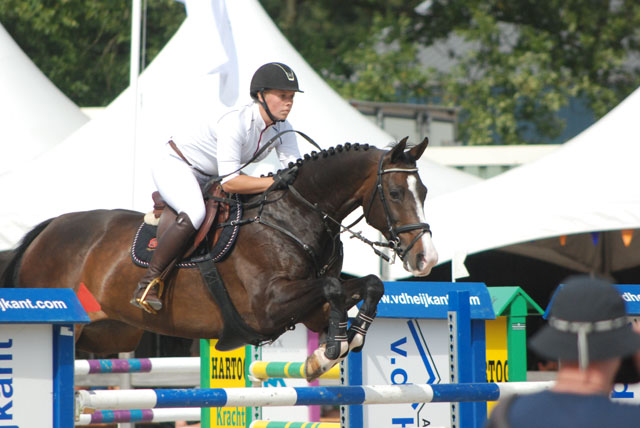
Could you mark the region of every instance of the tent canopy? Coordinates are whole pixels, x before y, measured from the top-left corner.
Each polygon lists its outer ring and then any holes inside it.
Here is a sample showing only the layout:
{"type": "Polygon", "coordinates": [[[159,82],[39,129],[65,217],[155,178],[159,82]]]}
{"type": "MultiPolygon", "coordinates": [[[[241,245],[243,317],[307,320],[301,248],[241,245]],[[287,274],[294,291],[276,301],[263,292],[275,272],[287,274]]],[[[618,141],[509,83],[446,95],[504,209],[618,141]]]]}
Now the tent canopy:
{"type": "Polygon", "coordinates": [[[535,257],[573,270],[604,273],[640,264],[640,251],[632,251],[639,239],[632,240],[631,246],[625,246],[618,231],[622,229],[636,229],[640,227],[640,172],[636,164],[640,154],[640,89],[638,89],[600,120],[549,155],[480,183],[434,198],[429,207],[435,244],[440,254],[440,262],[445,262],[461,254],[472,254],[494,249],[501,249],[530,257],[535,257]],[[594,254],[601,251],[603,245],[619,251],[608,255],[609,265],[602,269],[603,261],[594,254]],[[605,237],[596,232],[617,231],[605,244],[605,237]],[[570,235],[563,244],[557,237],[570,235]],[[584,234],[580,240],[573,239],[575,234],[584,234]]]}
{"type": "Polygon", "coordinates": [[[15,42],[7,31],[0,24],[0,117],[2,117],[2,127],[3,143],[0,152],[0,177],[12,170],[23,166],[37,156],[63,140],[89,120],[72,101],[67,98],[33,63],[15,42]]]}

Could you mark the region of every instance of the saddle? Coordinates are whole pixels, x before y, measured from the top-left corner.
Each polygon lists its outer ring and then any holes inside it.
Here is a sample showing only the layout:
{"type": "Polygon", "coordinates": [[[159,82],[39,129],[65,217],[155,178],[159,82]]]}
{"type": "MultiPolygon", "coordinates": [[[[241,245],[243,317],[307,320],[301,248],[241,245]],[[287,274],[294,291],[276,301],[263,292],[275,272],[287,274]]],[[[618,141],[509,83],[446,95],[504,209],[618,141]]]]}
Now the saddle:
{"type": "MultiPolygon", "coordinates": [[[[205,190],[205,206],[206,210],[205,219],[196,234],[192,244],[182,257],[186,259],[193,253],[206,238],[208,243],[207,247],[210,251],[219,240],[222,233],[223,229],[214,227],[218,224],[224,223],[229,219],[230,213],[230,207],[228,203],[219,199],[228,199],[229,195],[223,190],[220,182],[216,182],[205,190]]],[[[153,216],[158,222],[157,236],[161,236],[168,225],[175,221],[178,213],[165,202],[158,191],[152,192],[152,198],[154,203],[153,210],[153,216]]]]}
{"type": "MultiPolygon", "coordinates": [[[[257,346],[263,343],[275,340],[284,330],[276,334],[264,335],[257,332],[248,325],[239,314],[229,296],[228,292],[215,264],[229,252],[237,236],[239,225],[220,227],[214,227],[219,224],[227,223],[231,216],[236,222],[242,218],[242,210],[238,195],[234,195],[231,199],[222,189],[220,183],[216,182],[207,189],[205,196],[206,213],[204,222],[196,234],[192,244],[183,257],[184,262],[181,267],[190,267],[197,266],[200,271],[203,281],[220,308],[224,321],[224,327],[216,346],[216,350],[225,351],[235,349],[248,343],[257,346]],[[204,251],[207,255],[187,259],[204,241],[206,236],[208,242],[204,251]],[[233,200],[237,203],[233,206],[221,199],[233,200]]],[[[167,226],[176,219],[177,214],[162,198],[158,191],[151,193],[154,202],[153,217],[158,223],[157,230],[157,236],[161,236],[167,226]]],[[[132,256],[135,263],[142,264],[137,255],[143,252],[138,249],[136,238],[132,247],[132,256]]],[[[138,231],[137,238],[144,231],[145,222],[138,231]]],[[[141,239],[143,245],[149,240],[141,239]]],[[[147,218],[146,223],[150,223],[147,218]]]]}

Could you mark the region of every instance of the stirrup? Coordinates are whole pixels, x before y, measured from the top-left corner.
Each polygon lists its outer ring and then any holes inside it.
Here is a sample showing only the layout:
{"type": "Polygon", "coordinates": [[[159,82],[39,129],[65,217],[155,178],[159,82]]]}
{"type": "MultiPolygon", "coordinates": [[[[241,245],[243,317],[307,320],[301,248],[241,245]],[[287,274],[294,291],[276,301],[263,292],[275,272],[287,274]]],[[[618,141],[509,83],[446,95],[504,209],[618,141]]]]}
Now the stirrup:
{"type": "Polygon", "coordinates": [[[147,312],[151,314],[157,314],[157,310],[152,307],[146,300],[146,298],[149,292],[154,286],[158,285],[158,299],[161,299],[164,287],[164,282],[159,276],[150,282],[146,287],[145,290],[140,298],[135,298],[135,302],[143,309],[147,312]]]}

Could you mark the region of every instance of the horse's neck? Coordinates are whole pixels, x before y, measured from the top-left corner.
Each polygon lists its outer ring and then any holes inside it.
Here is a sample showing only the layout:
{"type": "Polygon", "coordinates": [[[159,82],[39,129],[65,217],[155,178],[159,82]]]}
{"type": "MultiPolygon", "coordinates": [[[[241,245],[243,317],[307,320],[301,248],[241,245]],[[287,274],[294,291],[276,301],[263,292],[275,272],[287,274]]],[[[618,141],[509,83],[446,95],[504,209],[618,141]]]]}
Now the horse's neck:
{"type": "Polygon", "coordinates": [[[369,156],[365,153],[355,154],[344,154],[336,154],[333,158],[311,161],[316,163],[311,174],[303,176],[307,179],[300,183],[301,193],[311,202],[318,205],[321,210],[335,219],[341,221],[363,203],[362,187],[367,179],[372,163],[369,156]]]}

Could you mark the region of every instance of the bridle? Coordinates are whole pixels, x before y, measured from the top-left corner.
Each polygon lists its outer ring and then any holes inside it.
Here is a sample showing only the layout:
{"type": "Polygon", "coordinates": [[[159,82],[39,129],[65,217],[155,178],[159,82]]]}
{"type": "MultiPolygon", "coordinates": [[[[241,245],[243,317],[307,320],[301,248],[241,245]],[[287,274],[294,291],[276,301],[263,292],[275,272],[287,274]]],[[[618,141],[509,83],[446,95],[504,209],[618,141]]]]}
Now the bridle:
{"type": "Polygon", "coordinates": [[[351,227],[364,217],[369,225],[369,216],[376,194],[380,194],[380,200],[384,210],[386,223],[390,238],[386,244],[382,243],[375,243],[378,245],[388,247],[403,261],[405,256],[422,236],[427,232],[432,235],[429,224],[427,223],[419,223],[403,225],[397,227],[393,226],[394,222],[390,209],[384,194],[382,178],[384,174],[397,173],[418,173],[418,168],[397,168],[383,169],[384,154],[383,153],[378,165],[376,184],[363,215],[350,226],[351,227]],[[399,234],[420,229],[420,233],[408,244],[406,248],[402,249],[399,234]]]}

